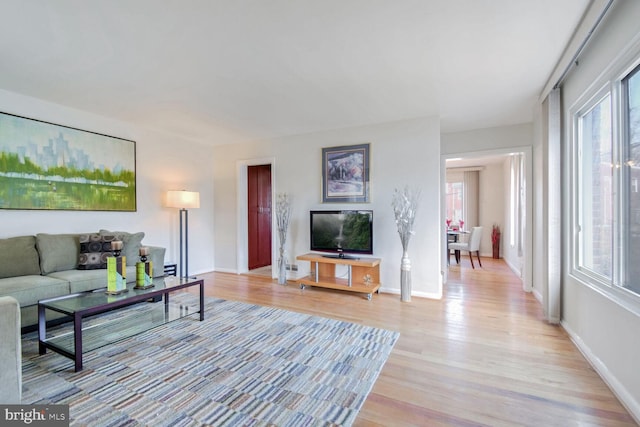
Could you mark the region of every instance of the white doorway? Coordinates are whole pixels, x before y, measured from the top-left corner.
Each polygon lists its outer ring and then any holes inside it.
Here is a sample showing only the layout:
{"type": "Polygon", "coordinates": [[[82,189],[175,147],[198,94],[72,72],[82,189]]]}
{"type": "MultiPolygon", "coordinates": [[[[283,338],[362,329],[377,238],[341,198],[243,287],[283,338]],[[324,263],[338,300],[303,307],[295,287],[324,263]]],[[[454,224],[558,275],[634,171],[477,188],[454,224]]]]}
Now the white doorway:
{"type": "MultiPolygon", "coordinates": [[[[275,206],[275,196],[276,192],[275,185],[275,158],[269,158],[263,158],[238,161],[236,166],[237,170],[237,177],[236,181],[237,189],[237,241],[236,270],[238,274],[243,274],[249,272],[248,263],[248,259],[249,247],[248,242],[249,236],[248,227],[248,167],[259,165],[271,165],[272,201],[271,206],[275,206]]],[[[275,261],[273,258],[277,252],[275,247],[276,239],[271,238],[272,252],[272,257],[271,264],[275,266],[275,261]]],[[[272,230],[276,230],[275,215],[272,215],[272,230]]],[[[275,272],[272,272],[272,278],[276,278],[275,272]]]]}
{"type": "MultiPolygon", "coordinates": [[[[473,223],[467,222],[467,226],[479,225],[483,226],[483,235],[480,252],[482,256],[492,256],[491,233],[494,223],[501,227],[500,255],[513,271],[521,278],[523,289],[528,292],[532,290],[532,153],[531,147],[517,147],[506,149],[476,152],[449,154],[442,156],[441,169],[441,179],[442,223],[444,229],[447,220],[456,221],[461,218],[447,218],[453,214],[470,219],[473,223]],[[447,189],[461,188],[463,184],[465,175],[473,175],[468,172],[476,172],[479,176],[476,208],[472,208],[473,202],[466,205],[452,203],[451,194],[447,199],[447,189]],[[465,212],[465,210],[477,209],[477,212],[465,212]],[[519,180],[513,181],[517,176],[513,174],[520,174],[519,180]]],[[[442,234],[442,260],[443,282],[447,283],[448,273],[447,233],[442,234]]]]}

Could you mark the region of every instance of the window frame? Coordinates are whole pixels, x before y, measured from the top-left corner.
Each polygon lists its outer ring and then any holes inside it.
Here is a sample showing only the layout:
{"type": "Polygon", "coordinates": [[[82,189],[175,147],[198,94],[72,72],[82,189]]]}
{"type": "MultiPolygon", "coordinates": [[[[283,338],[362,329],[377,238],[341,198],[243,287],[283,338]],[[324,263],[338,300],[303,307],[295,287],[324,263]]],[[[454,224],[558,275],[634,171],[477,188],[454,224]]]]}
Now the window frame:
{"type": "MultiPolygon", "coordinates": [[[[640,58],[619,80],[619,94],[620,116],[618,121],[620,125],[619,130],[620,143],[619,148],[619,157],[621,164],[619,175],[619,184],[617,188],[620,195],[620,219],[619,240],[617,245],[621,251],[628,249],[628,242],[631,204],[629,199],[626,198],[630,184],[628,184],[630,173],[625,166],[626,162],[625,157],[629,148],[631,136],[629,131],[631,126],[630,119],[630,111],[626,108],[629,103],[628,92],[628,83],[626,83],[633,74],[640,77],[640,58]]],[[[640,295],[640,291],[636,292],[626,288],[628,274],[627,265],[630,261],[629,254],[625,253],[620,255],[619,268],[620,274],[618,280],[619,286],[635,295],[640,295]]]]}
{"type": "Polygon", "coordinates": [[[623,192],[624,179],[624,169],[621,165],[628,136],[626,132],[629,125],[624,103],[626,101],[623,81],[640,66],[640,43],[637,48],[616,60],[576,101],[568,110],[569,140],[568,163],[568,182],[571,193],[569,199],[569,227],[571,239],[568,243],[569,263],[569,275],[580,282],[609,297],[623,306],[640,312],[640,292],[625,288],[626,260],[624,243],[625,219],[629,205],[623,192]],[[580,265],[580,237],[579,233],[580,221],[580,186],[580,119],[607,95],[611,96],[611,129],[613,170],[612,177],[612,271],[610,279],[580,265]]]}
{"type": "MultiPolygon", "coordinates": [[[[457,220],[466,220],[465,201],[465,190],[464,179],[462,175],[455,172],[445,177],[445,219],[457,220]],[[449,184],[456,184],[461,183],[461,189],[460,195],[462,207],[461,210],[461,218],[448,217],[448,205],[449,201],[447,199],[451,193],[448,192],[449,184]]],[[[456,225],[456,223],[452,222],[452,225],[456,225]]]]}
{"type": "MultiPolygon", "coordinates": [[[[616,261],[615,246],[616,223],[615,206],[616,191],[612,196],[614,207],[612,214],[612,274],[610,278],[588,267],[582,265],[583,256],[581,242],[582,212],[581,208],[583,183],[582,153],[581,148],[583,123],[584,117],[596,108],[604,99],[608,97],[611,111],[611,128],[612,162],[615,158],[615,149],[616,143],[613,126],[614,108],[614,97],[611,86],[607,84],[594,93],[588,100],[580,104],[580,108],[572,112],[573,143],[572,150],[572,158],[573,162],[572,171],[572,213],[571,217],[574,233],[572,245],[572,268],[574,273],[588,280],[595,281],[605,286],[612,286],[615,281],[615,265],[616,261]]],[[[615,189],[615,168],[612,172],[612,185],[615,189]]]]}

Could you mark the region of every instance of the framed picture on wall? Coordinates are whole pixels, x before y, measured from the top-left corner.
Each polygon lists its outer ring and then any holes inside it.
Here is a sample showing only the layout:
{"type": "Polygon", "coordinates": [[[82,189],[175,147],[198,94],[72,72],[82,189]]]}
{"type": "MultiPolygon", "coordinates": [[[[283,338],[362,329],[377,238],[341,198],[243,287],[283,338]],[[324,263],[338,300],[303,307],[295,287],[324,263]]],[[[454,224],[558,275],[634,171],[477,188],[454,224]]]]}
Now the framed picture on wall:
{"type": "Polygon", "coordinates": [[[136,211],[136,145],[133,141],[0,112],[0,209],[43,210],[131,211],[136,211]]]}
{"type": "Polygon", "coordinates": [[[347,203],[365,203],[370,201],[369,181],[370,169],[370,143],[356,145],[322,148],[322,176],[323,180],[322,203],[342,202],[347,203]]]}

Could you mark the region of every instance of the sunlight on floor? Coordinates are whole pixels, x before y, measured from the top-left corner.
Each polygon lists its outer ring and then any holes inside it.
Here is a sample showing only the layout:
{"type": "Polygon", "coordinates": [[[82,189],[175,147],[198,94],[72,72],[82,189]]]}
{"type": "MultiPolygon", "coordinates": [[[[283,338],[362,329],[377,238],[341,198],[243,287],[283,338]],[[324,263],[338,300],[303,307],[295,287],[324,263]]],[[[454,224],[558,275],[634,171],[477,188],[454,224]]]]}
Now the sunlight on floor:
{"type": "Polygon", "coordinates": [[[272,278],[272,270],[270,265],[251,270],[245,274],[254,276],[258,276],[272,278]]]}

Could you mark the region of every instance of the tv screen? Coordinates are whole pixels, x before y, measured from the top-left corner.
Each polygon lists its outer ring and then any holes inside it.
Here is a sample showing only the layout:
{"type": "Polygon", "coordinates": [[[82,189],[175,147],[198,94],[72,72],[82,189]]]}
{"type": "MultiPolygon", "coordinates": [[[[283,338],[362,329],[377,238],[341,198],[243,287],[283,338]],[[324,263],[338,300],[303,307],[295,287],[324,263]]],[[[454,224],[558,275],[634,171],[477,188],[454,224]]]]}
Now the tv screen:
{"type": "Polygon", "coordinates": [[[373,229],[372,224],[373,212],[369,210],[338,210],[334,211],[310,211],[310,243],[311,251],[332,252],[343,258],[348,253],[361,254],[373,254],[373,229]]]}

